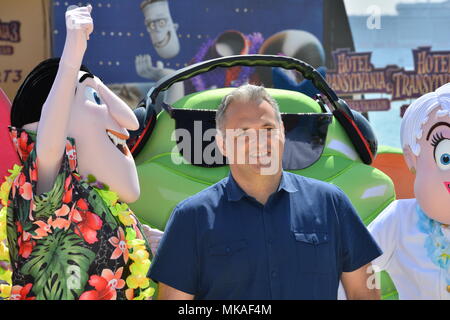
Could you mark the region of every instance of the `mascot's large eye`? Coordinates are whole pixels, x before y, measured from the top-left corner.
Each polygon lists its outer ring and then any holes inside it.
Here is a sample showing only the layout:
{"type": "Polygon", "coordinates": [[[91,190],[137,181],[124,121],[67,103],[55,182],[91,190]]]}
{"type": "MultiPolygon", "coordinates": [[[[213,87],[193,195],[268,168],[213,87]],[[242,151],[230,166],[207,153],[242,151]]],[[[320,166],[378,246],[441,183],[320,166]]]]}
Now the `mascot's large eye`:
{"type": "Polygon", "coordinates": [[[446,139],[444,139],[436,145],[434,155],[437,166],[442,170],[449,170],[450,168],[450,140],[446,139]]]}
{"type": "Polygon", "coordinates": [[[85,91],[85,95],[88,100],[99,105],[103,104],[102,103],[99,95],[92,87],[86,86],[85,91]]]}

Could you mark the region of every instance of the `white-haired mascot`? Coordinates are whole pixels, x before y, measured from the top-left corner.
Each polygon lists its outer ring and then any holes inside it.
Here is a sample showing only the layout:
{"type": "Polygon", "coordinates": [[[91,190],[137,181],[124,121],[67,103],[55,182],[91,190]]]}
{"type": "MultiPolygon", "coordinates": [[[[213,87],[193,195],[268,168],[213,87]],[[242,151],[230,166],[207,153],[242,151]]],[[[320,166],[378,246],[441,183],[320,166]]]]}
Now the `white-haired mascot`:
{"type": "Polygon", "coordinates": [[[398,200],[390,204],[368,227],[374,237],[383,251],[383,255],[373,261],[373,265],[388,272],[394,283],[401,299],[450,299],[450,162],[450,84],[446,84],[433,92],[425,94],[412,103],[407,110],[401,123],[401,141],[405,160],[409,168],[415,175],[414,190],[415,198],[398,200]]]}

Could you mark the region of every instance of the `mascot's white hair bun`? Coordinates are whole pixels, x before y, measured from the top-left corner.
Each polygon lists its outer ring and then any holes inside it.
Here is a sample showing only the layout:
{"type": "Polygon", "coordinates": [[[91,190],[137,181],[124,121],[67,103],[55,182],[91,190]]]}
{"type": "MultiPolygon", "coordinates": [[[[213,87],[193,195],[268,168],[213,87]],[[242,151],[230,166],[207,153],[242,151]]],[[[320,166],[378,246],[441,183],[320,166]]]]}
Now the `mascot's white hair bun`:
{"type": "Polygon", "coordinates": [[[401,136],[401,144],[403,148],[409,146],[414,155],[418,156],[421,150],[418,141],[422,137],[423,131],[423,125],[428,122],[430,113],[437,108],[441,108],[436,113],[436,117],[442,117],[449,116],[450,112],[450,83],[448,83],[436,89],[436,91],[428,93],[420,97],[411,104],[407,109],[402,120],[400,132],[401,136]]]}

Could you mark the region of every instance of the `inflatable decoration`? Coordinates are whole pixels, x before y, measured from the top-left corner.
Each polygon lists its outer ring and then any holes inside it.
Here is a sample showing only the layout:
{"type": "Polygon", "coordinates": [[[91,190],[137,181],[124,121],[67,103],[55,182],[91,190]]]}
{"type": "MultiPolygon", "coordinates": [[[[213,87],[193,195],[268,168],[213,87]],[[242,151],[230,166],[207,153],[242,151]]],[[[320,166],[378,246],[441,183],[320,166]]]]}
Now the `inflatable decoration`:
{"type": "MultiPolygon", "coordinates": [[[[345,102],[337,97],[319,73],[309,65],[299,60],[283,56],[255,55],[242,55],[218,58],[186,67],[169,76],[162,79],[148,92],[146,100],[139,111],[142,125],[139,130],[139,138],[132,148],[137,167],[141,191],[144,196],[129,206],[135,211],[142,222],[163,230],[174,207],[181,201],[226,177],[230,171],[215,145],[213,135],[208,129],[215,128],[215,111],[224,95],[234,88],[219,88],[191,94],[170,105],[160,99],[160,94],[178,81],[183,81],[217,68],[246,67],[278,67],[298,71],[316,87],[329,102],[327,106],[322,99],[315,100],[299,92],[276,89],[267,89],[279,104],[286,131],[286,142],[283,166],[285,170],[331,183],[337,185],[348,195],[364,222],[368,224],[395,198],[394,185],[386,174],[370,165],[375,157],[377,148],[376,139],[367,120],[358,113],[349,109],[345,102]],[[201,155],[210,153],[216,161],[206,163],[201,155]],[[154,110],[160,108],[164,109],[157,115],[154,110]]],[[[386,294],[393,290],[391,284],[386,283],[386,294]]]]}

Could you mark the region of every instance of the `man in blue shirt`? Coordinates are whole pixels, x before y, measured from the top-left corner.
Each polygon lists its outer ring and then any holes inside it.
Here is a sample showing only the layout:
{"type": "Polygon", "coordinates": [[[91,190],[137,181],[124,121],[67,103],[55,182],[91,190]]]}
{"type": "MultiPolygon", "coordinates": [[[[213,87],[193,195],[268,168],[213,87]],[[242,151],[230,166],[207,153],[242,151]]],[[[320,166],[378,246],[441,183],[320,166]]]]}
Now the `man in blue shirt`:
{"type": "Polygon", "coordinates": [[[371,261],[382,253],[361,221],[345,194],[338,188],[330,184],[282,171],[282,156],[284,148],[284,129],[277,103],[261,86],[245,85],[235,90],[224,98],[218,109],[216,121],[218,132],[216,140],[221,151],[229,160],[231,172],[228,177],[178,204],[172,213],[151,268],[150,277],[159,283],[159,299],[336,299],[340,279],[349,299],[379,299],[379,290],[368,285],[371,273],[371,261]]]}

